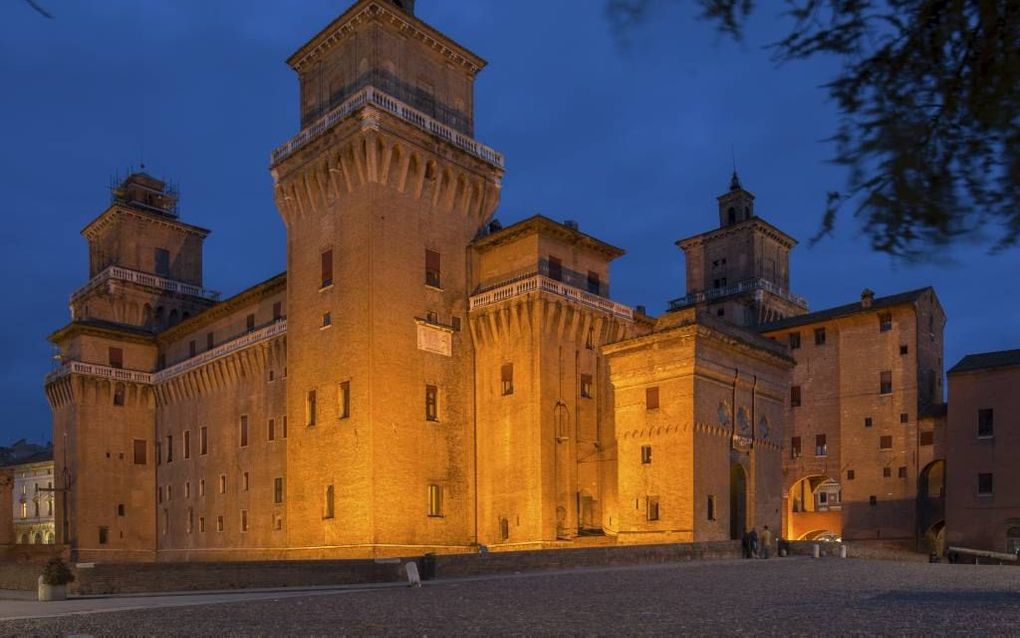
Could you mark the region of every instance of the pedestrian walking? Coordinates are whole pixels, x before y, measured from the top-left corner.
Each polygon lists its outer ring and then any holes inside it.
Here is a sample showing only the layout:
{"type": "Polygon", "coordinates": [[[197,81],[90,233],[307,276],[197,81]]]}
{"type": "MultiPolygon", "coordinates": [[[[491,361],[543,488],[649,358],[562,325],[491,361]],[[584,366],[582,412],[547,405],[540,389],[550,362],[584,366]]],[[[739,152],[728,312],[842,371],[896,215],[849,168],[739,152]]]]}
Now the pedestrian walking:
{"type": "Polygon", "coordinates": [[[768,525],[764,525],[760,540],[761,542],[761,557],[765,559],[770,558],[771,552],[771,547],[773,539],[773,534],[769,529],[768,525]]]}
{"type": "Polygon", "coordinates": [[[751,558],[757,558],[758,554],[759,544],[759,538],[756,529],[752,528],[749,535],[749,542],[751,553],[751,558]]]}
{"type": "Polygon", "coordinates": [[[751,553],[750,534],[749,530],[745,529],[742,535],[741,540],[742,554],[744,559],[748,559],[751,558],[751,553]]]}

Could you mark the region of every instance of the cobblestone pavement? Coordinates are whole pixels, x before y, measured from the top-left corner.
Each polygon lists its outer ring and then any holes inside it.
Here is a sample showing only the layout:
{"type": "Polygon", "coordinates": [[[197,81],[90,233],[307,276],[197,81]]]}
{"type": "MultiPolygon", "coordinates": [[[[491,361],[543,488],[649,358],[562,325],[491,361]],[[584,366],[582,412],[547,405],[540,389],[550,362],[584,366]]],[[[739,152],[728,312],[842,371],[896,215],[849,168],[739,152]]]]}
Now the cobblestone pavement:
{"type": "Polygon", "coordinates": [[[184,606],[0,622],[0,635],[300,635],[372,634],[431,635],[460,634],[691,634],[714,635],[753,634],[921,634],[1020,635],[1020,568],[856,560],[789,558],[764,561],[714,561],[437,581],[421,589],[399,588],[344,592],[199,606],[184,606]]]}

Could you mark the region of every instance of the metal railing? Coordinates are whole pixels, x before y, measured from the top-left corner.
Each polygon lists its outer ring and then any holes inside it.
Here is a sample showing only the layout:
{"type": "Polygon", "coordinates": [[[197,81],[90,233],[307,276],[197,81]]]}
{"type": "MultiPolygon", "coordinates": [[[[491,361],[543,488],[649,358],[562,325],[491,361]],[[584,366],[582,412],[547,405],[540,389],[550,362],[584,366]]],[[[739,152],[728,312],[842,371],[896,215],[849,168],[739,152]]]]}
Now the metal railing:
{"type": "Polygon", "coordinates": [[[498,303],[508,299],[538,291],[546,292],[624,318],[633,320],[634,312],[632,308],[603,297],[582,290],[536,273],[529,277],[520,279],[500,286],[494,287],[471,297],[468,304],[470,310],[498,303]]]}
{"type": "Polygon", "coordinates": [[[116,266],[109,266],[83,286],[70,295],[72,302],[97,287],[111,279],[130,282],[172,292],[199,297],[214,301],[219,299],[220,293],[194,285],[151,274],[116,266]]]}
{"type": "Polygon", "coordinates": [[[742,281],[734,285],[723,288],[714,288],[689,294],[669,302],[669,310],[675,310],[695,304],[745,292],[763,290],[772,293],[805,309],[808,308],[807,301],[802,297],[795,295],[788,290],[782,288],[764,279],[756,278],[742,281]]]}
{"type": "Polygon", "coordinates": [[[287,325],[286,320],[280,320],[267,326],[241,336],[174,365],[154,373],[123,369],[71,360],[48,374],[45,379],[46,384],[65,376],[74,373],[120,381],[148,384],[158,384],[203,365],[237,351],[286,333],[287,325]]]}
{"type": "Polygon", "coordinates": [[[271,163],[275,165],[355,111],[367,105],[371,105],[381,108],[405,121],[445,140],[487,162],[500,168],[504,168],[504,159],[503,155],[425,114],[418,110],[372,86],[366,86],[325,115],[321,117],[272,152],[271,163]]]}

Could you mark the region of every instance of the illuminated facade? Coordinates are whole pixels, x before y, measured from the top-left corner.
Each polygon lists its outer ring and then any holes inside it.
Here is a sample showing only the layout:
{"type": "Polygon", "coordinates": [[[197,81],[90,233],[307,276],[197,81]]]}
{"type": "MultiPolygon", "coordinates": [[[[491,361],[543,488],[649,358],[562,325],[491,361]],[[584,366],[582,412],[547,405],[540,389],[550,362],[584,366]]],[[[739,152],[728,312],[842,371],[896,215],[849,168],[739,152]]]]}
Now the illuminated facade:
{"type": "Polygon", "coordinates": [[[287,230],[287,271],[225,300],[203,287],[202,248],[208,230],[181,221],[174,189],[144,173],[131,174],[114,192],[110,207],[84,229],[90,253],[90,280],[71,296],[72,321],[51,336],[63,362],[46,379],[60,480],[57,536],[83,560],[223,560],[387,556],[421,553],[559,547],[598,543],[682,542],[736,538],[748,527],[782,527],[786,403],[795,363],[786,347],[756,333],[761,323],[802,314],[807,305],[789,291],[789,252],[795,241],[753,214],[753,198],[736,180],[719,201],[720,229],[680,242],[688,257],[688,295],[658,319],[611,300],[609,264],[624,251],[564,223],[537,216],[504,228],[491,218],[499,202],[504,157],[474,139],[473,82],[484,61],[414,17],[410,2],[360,0],[288,59],[300,82],[301,132],[271,154],[276,203],[287,230]]]}

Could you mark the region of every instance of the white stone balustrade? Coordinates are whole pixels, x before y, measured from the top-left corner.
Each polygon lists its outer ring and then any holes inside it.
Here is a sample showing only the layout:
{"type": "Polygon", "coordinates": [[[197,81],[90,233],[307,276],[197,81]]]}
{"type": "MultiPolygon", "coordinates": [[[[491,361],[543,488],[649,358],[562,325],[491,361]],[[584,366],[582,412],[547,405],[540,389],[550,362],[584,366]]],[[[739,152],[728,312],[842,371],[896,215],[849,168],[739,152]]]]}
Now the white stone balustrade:
{"type": "Polygon", "coordinates": [[[197,286],[147,273],[116,266],[109,266],[83,286],[74,292],[71,297],[72,302],[92,290],[110,280],[117,280],[130,282],[172,292],[204,298],[214,301],[219,299],[220,293],[197,286]]]}
{"type": "Polygon", "coordinates": [[[634,312],[632,308],[541,275],[537,275],[517,280],[482,292],[471,297],[469,305],[470,310],[498,303],[511,298],[537,291],[543,291],[626,319],[633,320],[634,312]]]}
{"type": "Polygon", "coordinates": [[[443,139],[487,162],[500,168],[504,167],[504,159],[503,155],[467,136],[462,134],[372,86],[367,86],[354,94],[338,106],[305,128],[295,136],[274,150],[271,156],[271,164],[275,165],[355,111],[369,104],[383,109],[399,118],[443,139]]]}

